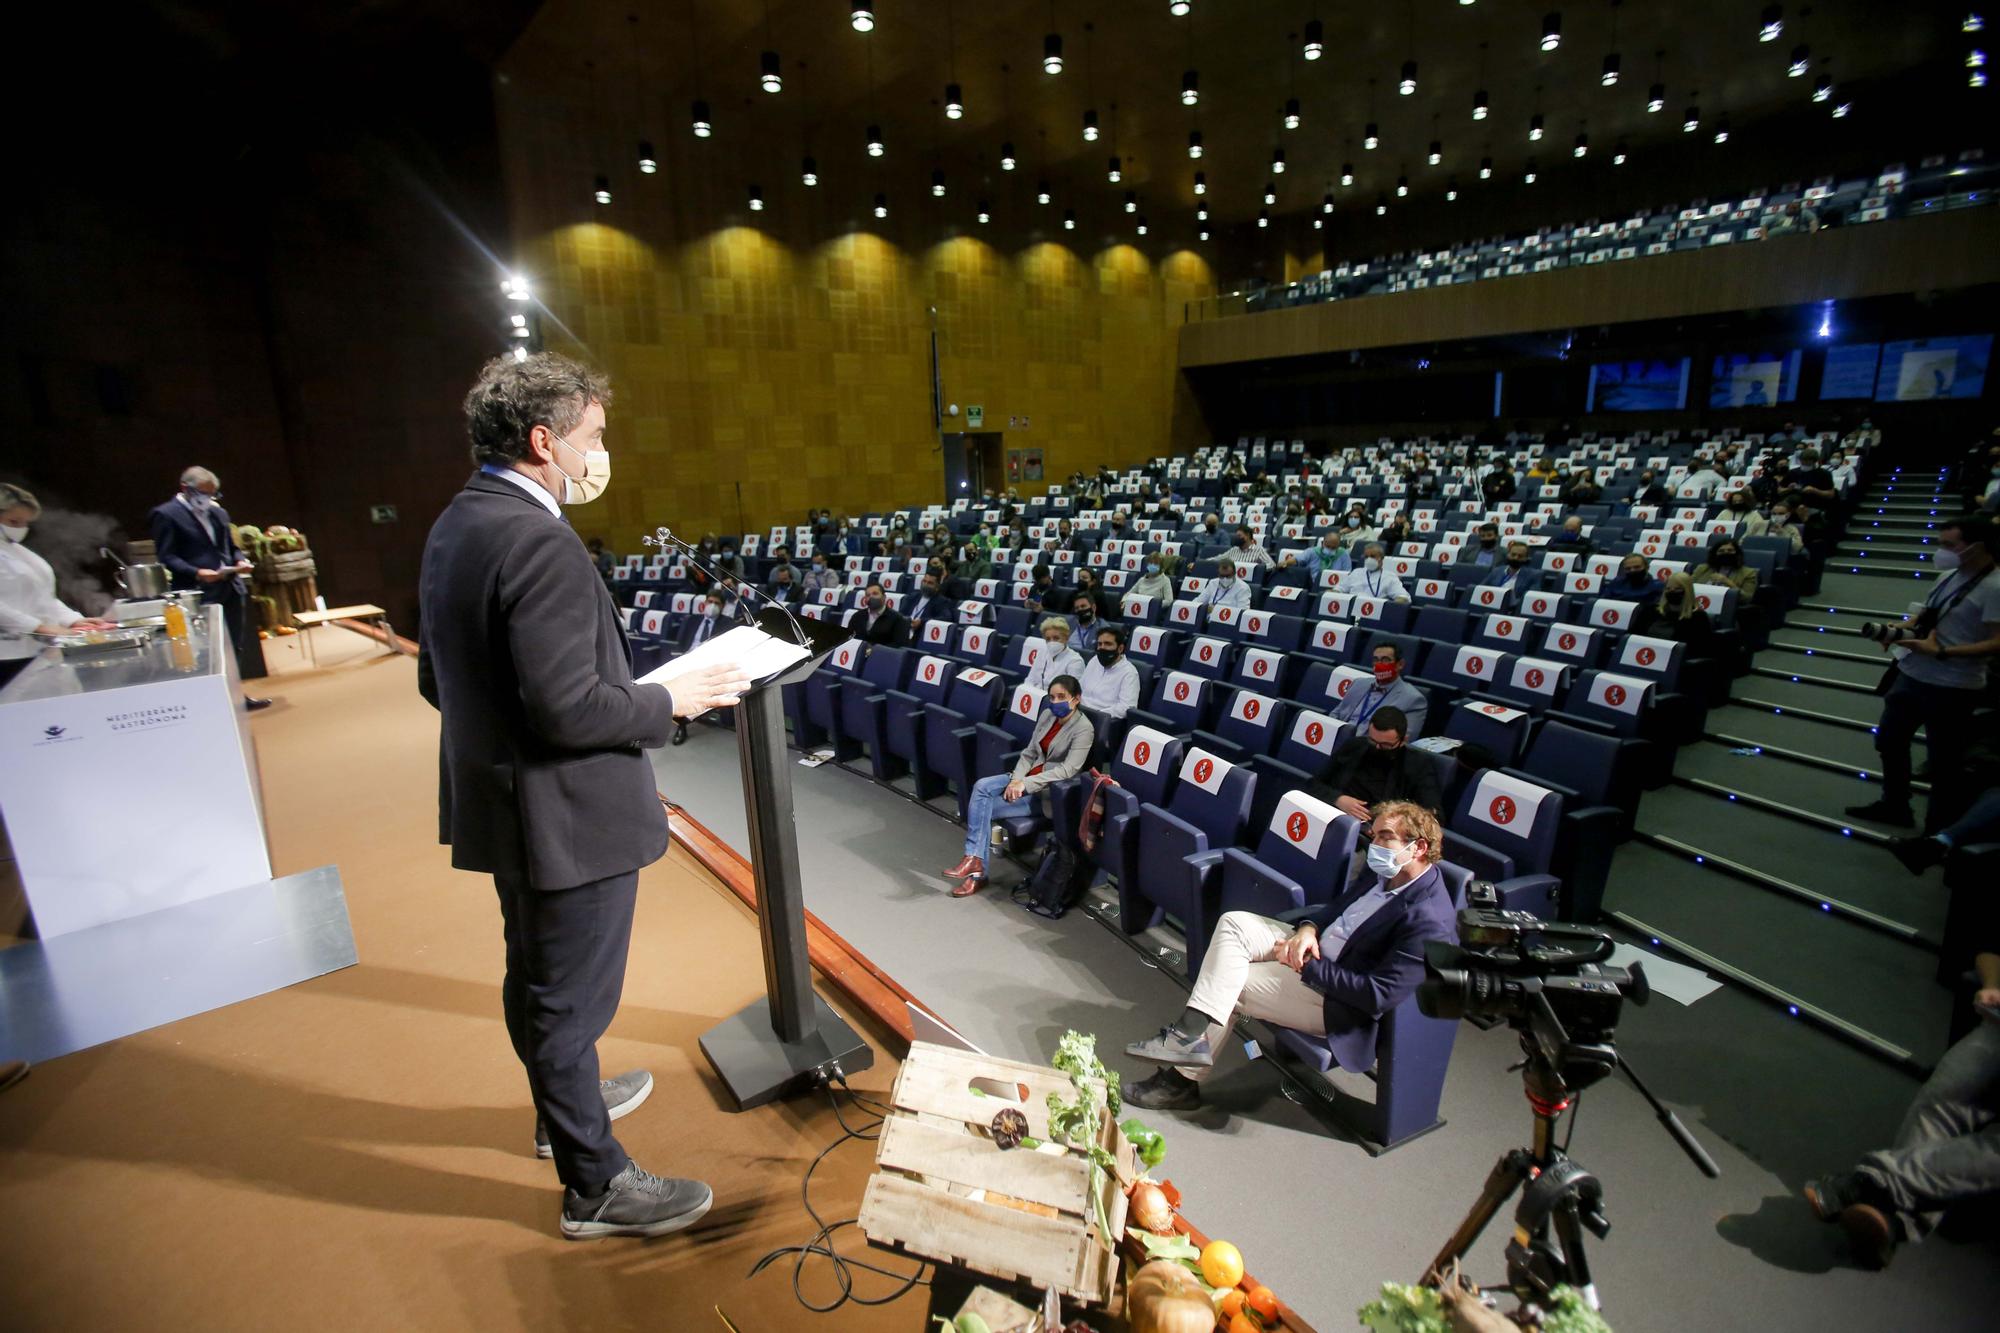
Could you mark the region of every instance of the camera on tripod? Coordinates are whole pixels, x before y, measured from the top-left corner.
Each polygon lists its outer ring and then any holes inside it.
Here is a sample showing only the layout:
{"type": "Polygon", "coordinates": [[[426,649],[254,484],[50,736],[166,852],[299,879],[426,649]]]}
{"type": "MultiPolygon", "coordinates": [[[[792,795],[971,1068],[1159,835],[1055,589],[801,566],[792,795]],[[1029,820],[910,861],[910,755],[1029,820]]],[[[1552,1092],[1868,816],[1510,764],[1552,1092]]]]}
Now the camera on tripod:
{"type": "Polygon", "coordinates": [[[1925,607],[1912,622],[1885,622],[1865,621],[1859,628],[1860,636],[1884,645],[1890,645],[1908,640],[1925,638],[1935,630],[1937,618],[1937,608],[1925,607]]]}

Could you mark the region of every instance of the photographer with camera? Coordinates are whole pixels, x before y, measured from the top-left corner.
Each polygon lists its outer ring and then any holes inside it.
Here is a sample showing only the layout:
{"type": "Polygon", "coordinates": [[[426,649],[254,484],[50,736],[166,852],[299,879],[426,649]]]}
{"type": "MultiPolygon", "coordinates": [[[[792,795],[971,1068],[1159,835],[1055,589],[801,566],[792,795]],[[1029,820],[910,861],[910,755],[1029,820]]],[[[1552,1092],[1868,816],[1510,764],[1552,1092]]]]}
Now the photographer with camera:
{"type": "Polygon", "coordinates": [[[1380,1019],[1413,992],[1424,975],[1426,942],[1455,939],[1456,924],[1450,894],[1433,860],[1442,852],[1443,834],[1435,814],[1413,803],[1397,801],[1374,806],[1367,863],[1373,874],[1354,877],[1348,891],[1336,901],[1295,910],[1281,920],[1241,911],[1223,913],[1183,1014],[1155,1036],[1127,1047],[1127,1055],[1163,1066],[1151,1078],[1124,1086],[1125,1103],[1150,1110],[1191,1110],[1200,1107],[1199,1085],[1212,1071],[1215,1050],[1237,1014],[1330,1038],[1339,1066],[1359,1073],[1373,1067],[1380,1019]]]}
{"type": "Polygon", "coordinates": [[[1923,828],[1930,834],[1952,823],[1973,795],[1965,780],[1965,756],[1975,712],[1988,681],[1988,658],[2000,650],[2000,579],[1994,579],[1994,521],[1980,514],[1946,521],[1938,529],[1937,567],[1947,571],[1920,606],[1900,624],[1863,623],[1862,633],[1897,656],[1880,688],[1885,698],[1874,741],[1883,761],[1883,791],[1878,801],[1846,808],[1850,817],[1910,827],[1911,742],[1918,727],[1926,729],[1932,787],[1923,828]]]}

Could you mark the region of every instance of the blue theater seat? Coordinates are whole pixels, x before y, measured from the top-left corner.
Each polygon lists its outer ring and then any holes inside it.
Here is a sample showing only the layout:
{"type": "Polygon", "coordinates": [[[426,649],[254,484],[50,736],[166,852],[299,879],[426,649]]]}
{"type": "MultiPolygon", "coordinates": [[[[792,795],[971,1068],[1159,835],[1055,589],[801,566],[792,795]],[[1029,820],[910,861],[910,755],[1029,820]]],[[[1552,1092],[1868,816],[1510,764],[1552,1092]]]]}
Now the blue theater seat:
{"type": "Polygon", "coordinates": [[[1564,805],[1562,796],[1547,787],[1489,768],[1467,783],[1446,826],[1445,840],[1448,859],[1495,883],[1503,907],[1530,912],[1546,919],[1555,918],[1560,907],[1560,880],[1552,873],[1564,805]]]}
{"type": "Polygon", "coordinates": [[[942,705],[927,704],[924,709],[922,762],[919,768],[919,790],[926,800],[937,791],[924,792],[926,787],[949,789],[957,797],[961,822],[965,817],[971,786],[983,774],[977,770],[977,728],[992,722],[1007,695],[1005,680],[989,669],[973,667],[958,672],[942,705]]]}
{"type": "Polygon", "coordinates": [[[1136,831],[1128,827],[1125,835],[1128,872],[1119,876],[1120,923],[1129,935],[1159,922],[1163,914],[1177,919],[1186,938],[1188,973],[1197,974],[1217,916],[1214,901],[1205,901],[1197,889],[1199,880],[1188,873],[1186,858],[1234,845],[1247,825],[1256,779],[1249,770],[1196,746],[1189,746],[1182,755],[1175,784],[1165,803],[1144,802],[1139,806],[1136,831]]]}

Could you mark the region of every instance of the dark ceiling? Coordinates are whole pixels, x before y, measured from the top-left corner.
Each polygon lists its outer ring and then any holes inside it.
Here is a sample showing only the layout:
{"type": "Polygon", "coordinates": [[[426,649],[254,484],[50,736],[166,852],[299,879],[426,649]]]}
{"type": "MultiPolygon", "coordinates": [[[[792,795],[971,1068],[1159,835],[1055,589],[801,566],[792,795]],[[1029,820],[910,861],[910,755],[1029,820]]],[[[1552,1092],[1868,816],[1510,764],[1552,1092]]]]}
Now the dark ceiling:
{"type": "Polygon", "coordinates": [[[1772,153],[1772,173],[1818,174],[1812,165],[1867,119],[1921,98],[1953,133],[1973,141],[1991,96],[1965,88],[1963,4],[1826,3],[1784,6],[1782,35],[1758,41],[1762,5],[1748,0],[1685,0],[1672,4],[1561,4],[1561,46],[1544,54],[1538,41],[1552,0],[1415,0],[1370,5],[1193,0],[1189,17],[1171,17],[1167,0],[1054,5],[1003,0],[880,0],[871,36],[850,27],[848,0],[707,0],[642,8],[615,0],[548,0],[500,63],[507,77],[538,93],[573,97],[618,120],[622,141],[579,145],[579,192],[595,170],[636,188],[636,141],[676,144],[675,166],[760,184],[767,197],[798,190],[799,158],[812,152],[826,193],[924,195],[934,167],[947,170],[956,205],[1031,208],[1035,179],[1049,177],[1061,206],[1107,217],[1133,189],[1157,226],[1192,230],[1194,170],[1206,171],[1215,220],[1242,224],[1258,215],[1267,181],[1276,180],[1278,217],[1306,215],[1327,191],[1363,212],[1407,174],[1414,202],[1441,197],[1449,178],[1470,187],[1482,156],[1494,158],[1497,179],[1517,183],[1532,156],[1545,179],[1585,168],[1571,157],[1576,134],[1587,131],[1596,171],[1624,139],[1633,173],[1689,146],[1682,110],[1698,102],[1704,142],[1726,115],[1737,150],[1772,153]],[[1810,87],[1825,72],[1855,111],[1843,122],[1810,103],[1810,87]],[[715,136],[691,151],[689,103],[699,96],[713,108],[715,136]],[[768,48],[780,53],[785,88],[774,96],[758,89],[759,54],[768,48]],[[1040,68],[1044,33],[1060,32],[1067,65],[1055,76],[1040,68]],[[1302,60],[1300,33],[1309,18],[1324,23],[1324,58],[1302,60]],[[954,78],[964,89],[964,119],[943,116],[944,88],[954,78]],[[881,125],[889,151],[878,161],[864,155],[864,126],[881,125]],[[1094,145],[1081,139],[1082,113],[1096,107],[1105,133],[1094,145]],[[1614,48],[1623,58],[1619,83],[1601,86],[1602,60],[1614,48]],[[1008,177],[996,165],[1003,140],[1018,148],[1022,167],[1008,177]],[[1744,133],[1783,114],[1784,135],[1762,143],[1744,133]],[[1199,71],[1200,104],[1181,104],[1182,71],[1199,71]],[[1418,64],[1416,94],[1398,95],[1399,69],[1410,58],[1418,64]],[[1810,46],[1810,73],[1787,77],[1794,46],[1810,46]],[[1477,88],[1491,92],[1491,117],[1476,124],[1470,114],[1477,88]],[[1281,115],[1288,96],[1300,101],[1301,127],[1285,131],[1281,115]],[[1380,122],[1382,146],[1366,152],[1360,138],[1367,121],[1380,122]],[[1648,86],[1666,84],[1666,110],[1647,113],[1648,86]],[[1190,162],[1186,136],[1200,129],[1206,157],[1190,162]],[[1529,121],[1538,110],[1547,120],[1544,140],[1529,142],[1529,121]],[[1107,158],[1123,158],[1124,182],[1107,182],[1107,158]],[[1269,162],[1281,146],[1290,170],[1274,179],[1269,162]],[[1442,166],[1425,163],[1433,137],[1445,148],[1442,166]],[[1336,183],[1343,161],[1357,169],[1352,188],[1336,183]]]}

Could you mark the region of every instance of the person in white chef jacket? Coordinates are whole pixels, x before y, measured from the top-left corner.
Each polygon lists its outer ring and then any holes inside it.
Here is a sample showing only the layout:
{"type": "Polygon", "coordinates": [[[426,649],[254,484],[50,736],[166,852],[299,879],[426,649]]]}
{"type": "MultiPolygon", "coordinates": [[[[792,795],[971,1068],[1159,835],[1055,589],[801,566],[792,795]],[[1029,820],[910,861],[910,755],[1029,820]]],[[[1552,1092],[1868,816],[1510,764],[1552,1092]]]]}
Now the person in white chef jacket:
{"type": "Polygon", "coordinates": [[[0,687],[4,685],[25,667],[42,646],[30,635],[84,629],[115,627],[113,622],[87,618],[57,598],[54,573],[46,561],[24,544],[34,520],[41,515],[41,505],[31,493],[18,486],[0,482],[0,687]]]}

